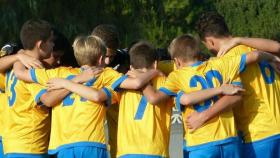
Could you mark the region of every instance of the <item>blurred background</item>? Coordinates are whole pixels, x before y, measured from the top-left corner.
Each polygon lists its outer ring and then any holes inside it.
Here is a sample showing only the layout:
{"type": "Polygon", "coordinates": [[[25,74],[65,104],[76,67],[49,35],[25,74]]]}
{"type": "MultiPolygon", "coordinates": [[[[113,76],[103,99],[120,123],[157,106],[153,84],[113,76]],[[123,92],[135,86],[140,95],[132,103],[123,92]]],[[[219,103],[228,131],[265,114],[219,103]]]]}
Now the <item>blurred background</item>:
{"type": "Polygon", "coordinates": [[[122,48],[126,47],[132,41],[139,39],[145,39],[150,41],[158,47],[166,47],[172,38],[182,33],[194,33],[194,25],[196,20],[200,13],[206,10],[216,10],[224,16],[233,34],[237,36],[244,36],[263,37],[273,39],[280,40],[280,0],[84,0],[80,1],[74,0],[0,0],[0,21],[1,25],[0,34],[0,46],[7,42],[18,42],[20,28],[25,21],[31,18],[41,18],[50,22],[69,38],[71,42],[78,35],[85,34],[89,34],[96,25],[103,23],[116,25],[120,33],[122,48]]]}

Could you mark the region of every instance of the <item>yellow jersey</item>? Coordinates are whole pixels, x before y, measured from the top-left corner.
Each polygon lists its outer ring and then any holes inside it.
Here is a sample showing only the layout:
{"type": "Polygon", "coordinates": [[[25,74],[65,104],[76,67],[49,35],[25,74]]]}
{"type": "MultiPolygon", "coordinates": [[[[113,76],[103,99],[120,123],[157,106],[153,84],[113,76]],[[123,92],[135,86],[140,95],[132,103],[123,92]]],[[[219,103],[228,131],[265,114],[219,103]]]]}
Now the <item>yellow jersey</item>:
{"type": "Polygon", "coordinates": [[[4,73],[0,73],[0,93],[1,97],[0,110],[0,141],[2,141],[2,137],[3,131],[5,127],[4,126],[4,121],[5,123],[4,118],[5,118],[4,115],[5,114],[4,111],[5,106],[7,106],[6,103],[7,99],[3,96],[6,96],[4,95],[5,89],[5,75],[4,73]]]}
{"type": "MultiPolygon", "coordinates": [[[[242,135],[246,143],[253,142],[267,138],[273,137],[280,137],[280,98],[279,99],[280,91],[280,83],[279,76],[267,62],[263,61],[255,64],[251,64],[247,66],[244,72],[240,74],[241,79],[243,85],[246,90],[243,99],[243,104],[235,108],[235,114],[237,125],[239,129],[242,133],[242,135]]],[[[245,52],[248,53],[254,49],[243,45],[239,45],[230,50],[225,56],[232,56],[239,55],[245,52]]]]}
{"type": "MultiPolygon", "coordinates": [[[[152,105],[148,103],[146,97],[142,95],[142,91],[126,90],[122,92],[119,107],[118,137],[117,144],[117,157],[120,157],[130,155],[146,156],[148,155],[153,156],[164,157],[168,157],[169,153],[169,150],[170,122],[172,106],[172,100],[168,103],[163,103],[159,105],[152,105]]],[[[159,77],[152,80],[152,84],[154,88],[158,88],[163,85],[165,81],[165,77],[159,77]]]]}
{"type": "Polygon", "coordinates": [[[36,84],[26,83],[20,80],[19,81],[12,70],[7,73],[6,92],[7,98],[7,103],[5,109],[5,132],[2,139],[5,154],[43,154],[47,153],[49,138],[50,125],[49,110],[45,107],[39,104],[39,97],[43,90],[45,91],[43,86],[36,84]]]}
{"type": "MultiPolygon", "coordinates": [[[[117,99],[117,94],[110,89],[111,84],[116,80],[120,78],[123,75],[110,68],[105,68],[98,78],[94,78],[86,83],[84,84],[95,89],[103,89],[108,97],[109,98],[107,104],[103,103],[97,103],[89,101],[85,99],[74,93],[70,93],[62,102],[62,103],[52,108],[52,124],[50,141],[49,150],[49,154],[55,154],[61,150],[66,148],[78,146],[93,146],[102,148],[106,148],[105,139],[105,128],[104,126],[106,114],[106,106],[113,102],[117,99]]],[[[75,75],[79,74],[82,70],[78,68],[71,68],[61,67],[54,69],[47,70],[41,69],[33,69],[31,73],[33,77],[33,81],[35,81],[41,84],[45,84],[49,79],[57,77],[69,79],[73,78],[75,75]]]]}
{"type": "Polygon", "coordinates": [[[5,90],[5,74],[4,73],[0,73],[0,92],[4,92],[5,90]]]}
{"type": "MultiPolygon", "coordinates": [[[[223,82],[230,81],[234,81],[237,79],[239,72],[243,71],[245,67],[246,61],[246,55],[234,57],[213,58],[208,61],[204,62],[198,62],[190,66],[179,69],[172,72],[168,77],[166,82],[164,86],[160,88],[160,91],[170,96],[175,96],[179,91],[183,91],[185,93],[189,93],[194,91],[216,87],[219,87],[223,82]]],[[[185,132],[184,141],[186,141],[187,150],[195,150],[206,147],[214,145],[226,143],[238,140],[237,135],[233,114],[232,110],[229,110],[210,120],[202,127],[198,129],[194,132],[190,133],[185,124],[184,126],[185,132]]],[[[215,101],[218,100],[218,96],[200,103],[192,106],[187,106],[183,111],[183,118],[185,118],[194,111],[201,112],[207,109],[212,106],[215,101]]],[[[182,107],[178,106],[177,107],[180,111],[182,107]]]]}
{"type": "Polygon", "coordinates": [[[5,109],[6,109],[8,105],[7,104],[7,97],[5,93],[0,93],[0,98],[1,102],[0,107],[0,143],[2,140],[2,135],[4,134],[4,130],[6,129],[4,124],[5,122],[6,114],[5,116],[6,112],[5,109]]]}

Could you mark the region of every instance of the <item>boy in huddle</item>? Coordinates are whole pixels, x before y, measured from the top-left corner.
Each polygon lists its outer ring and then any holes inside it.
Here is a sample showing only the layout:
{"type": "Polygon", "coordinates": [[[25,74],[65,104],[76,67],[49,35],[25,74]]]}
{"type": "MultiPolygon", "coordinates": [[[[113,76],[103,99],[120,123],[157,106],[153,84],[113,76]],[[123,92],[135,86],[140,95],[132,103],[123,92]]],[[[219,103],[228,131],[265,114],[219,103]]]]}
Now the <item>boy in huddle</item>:
{"type": "MultiPolygon", "coordinates": [[[[172,105],[172,101],[168,101],[167,103],[162,103],[157,105],[153,105],[147,102],[147,99],[143,96],[141,91],[129,90],[125,90],[121,92],[120,103],[118,134],[118,140],[117,153],[118,157],[143,157],[143,156],[151,158],[160,157],[168,157],[169,153],[168,151],[170,124],[170,117],[172,105]]],[[[132,68],[142,72],[148,72],[156,69],[157,61],[157,56],[154,48],[150,43],[141,41],[133,45],[130,51],[130,59],[132,68]]],[[[50,81],[50,87],[55,89],[61,87],[65,88],[86,98],[93,101],[110,99],[107,95],[102,95],[102,92],[95,89],[89,88],[83,85],[73,83],[64,79],[54,79],[50,81]]],[[[240,90],[240,88],[227,85],[222,87],[214,89],[202,91],[187,96],[187,99],[192,101],[195,98],[197,102],[210,98],[218,94],[230,93],[231,94],[240,90]],[[200,97],[202,93],[204,97],[200,97]]],[[[162,86],[165,81],[165,76],[157,76],[151,80],[155,88],[162,86]]],[[[112,84],[112,89],[116,90],[118,87],[122,88],[122,84],[127,80],[125,75],[124,79],[120,79],[112,84]]]]}
{"type": "MultiPolygon", "coordinates": [[[[65,78],[70,80],[76,75],[83,71],[83,81],[77,81],[80,83],[85,82],[84,84],[86,88],[95,89],[101,89],[100,93],[108,98],[107,104],[99,100],[94,102],[81,95],[74,93],[70,93],[64,89],[51,92],[42,91],[36,98],[47,106],[52,107],[52,124],[49,150],[49,154],[57,154],[57,157],[98,157],[102,158],[107,156],[105,140],[104,122],[105,120],[106,106],[113,102],[117,99],[117,95],[110,88],[113,82],[121,78],[122,80],[122,75],[111,68],[100,69],[104,66],[104,60],[106,48],[102,40],[95,36],[83,36],[76,39],[73,45],[74,49],[74,54],[79,65],[84,66],[81,68],[76,68],[62,67],[48,70],[42,69],[34,69],[28,70],[18,63],[14,66],[15,72],[19,78],[30,82],[34,82],[45,85],[50,79],[58,77],[65,78]]],[[[140,85],[137,79],[129,78],[121,84],[121,88],[139,88],[140,85]]],[[[139,78],[150,78],[156,75],[158,71],[151,71],[139,78]]],[[[56,89],[53,86],[52,89],[56,89]]]]}
{"type": "MultiPolygon", "coordinates": [[[[187,117],[191,113],[195,111],[202,112],[213,107],[221,107],[217,105],[230,106],[235,105],[241,100],[241,96],[224,96],[219,99],[217,95],[210,99],[205,99],[205,101],[198,104],[196,102],[192,102],[185,97],[188,93],[203,89],[213,88],[221,85],[225,82],[236,83],[239,72],[241,72],[245,69],[245,65],[263,59],[271,61],[275,60],[279,62],[278,58],[267,53],[254,52],[249,54],[245,54],[233,57],[225,57],[217,59],[212,59],[203,63],[197,60],[198,50],[198,42],[192,37],[188,35],[183,35],[174,39],[170,45],[169,49],[171,56],[175,61],[178,70],[173,71],[168,77],[164,85],[156,92],[151,86],[147,86],[144,90],[144,93],[148,100],[154,104],[156,104],[178,94],[176,100],[178,104],[177,108],[181,109],[179,104],[180,102],[187,106],[183,111],[183,117],[187,117]]],[[[184,148],[184,157],[218,157],[222,156],[227,157],[240,157],[240,140],[238,139],[232,110],[228,110],[207,122],[203,127],[195,131],[190,131],[186,125],[184,126],[185,130],[185,134],[184,139],[185,143],[184,148]]]]}

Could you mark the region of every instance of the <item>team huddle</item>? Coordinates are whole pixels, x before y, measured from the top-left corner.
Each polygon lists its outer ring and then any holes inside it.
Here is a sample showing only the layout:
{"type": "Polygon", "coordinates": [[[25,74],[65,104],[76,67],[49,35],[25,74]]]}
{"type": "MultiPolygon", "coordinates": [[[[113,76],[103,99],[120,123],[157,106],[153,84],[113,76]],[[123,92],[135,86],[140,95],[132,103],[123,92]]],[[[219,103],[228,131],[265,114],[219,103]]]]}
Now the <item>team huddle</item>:
{"type": "Polygon", "coordinates": [[[90,35],[77,37],[73,43],[74,55],[79,67],[70,64],[62,66],[58,61],[64,52],[67,57],[66,49],[58,49],[63,48],[60,35],[48,22],[41,20],[28,20],[21,28],[20,37],[23,48],[15,54],[0,57],[0,137],[0,157],[15,158],[43,158],[47,157],[70,158],[107,158],[111,157],[128,158],[162,158],[169,157],[170,122],[173,106],[181,112],[184,123],[184,129],[183,144],[183,158],[280,158],[280,80],[278,73],[280,69],[280,46],[278,42],[266,39],[234,37],[230,34],[229,30],[222,16],[214,12],[208,12],[201,15],[196,24],[196,28],[202,43],[214,54],[219,56],[201,60],[200,48],[200,41],[192,36],[187,34],[180,35],[172,40],[168,48],[171,60],[161,60],[155,48],[150,42],[141,40],[133,43],[128,49],[128,54],[122,54],[116,51],[118,47],[118,38],[112,25],[101,25],[96,27],[90,35]],[[109,127],[109,140],[107,145],[105,138],[105,123],[106,119],[109,127]]]}

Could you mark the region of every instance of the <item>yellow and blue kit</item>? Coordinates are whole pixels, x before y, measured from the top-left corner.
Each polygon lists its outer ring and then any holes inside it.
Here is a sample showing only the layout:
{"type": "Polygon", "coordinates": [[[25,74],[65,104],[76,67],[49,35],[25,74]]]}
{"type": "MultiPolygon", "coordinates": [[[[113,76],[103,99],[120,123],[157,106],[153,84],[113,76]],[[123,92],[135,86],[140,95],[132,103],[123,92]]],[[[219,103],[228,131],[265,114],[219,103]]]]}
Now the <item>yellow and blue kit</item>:
{"type": "MultiPolygon", "coordinates": [[[[206,62],[198,62],[190,66],[179,69],[172,72],[168,77],[166,82],[164,86],[159,89],[162,92],[170,96],[176,96],[178,92],[177,100],[180,96],[181,92],[188,93],[195,91],[221,86],[224,82],[229,81],[236,81],[240,72],[244,70],[246,62],[246,55],[239,55],[241,56],[217,58],[213,58],[206,62]]],[[[211,156],[217,153],[209,153],[204,151],[208,148],[209,149],[215,146],[221,146],[228,144],[234,144],[241,140],[237,137],[237,133],[232,110],[229,110],[210,120],[202,127],[191,133],[184,124],[185,133],[184,140],[185,144],[185,148],[189,153],[191,157],[195,157],[205,155],[211,156]]],[[[192,106],[188,106],[183,110],[183,118],[185,118],[194,111],[201,112],[207,109],[212,106],[214,102],[218,100],[218,95],[201,103],[192,106]]],[[[239,152],[239,146],[234,145],[230,148],[235,148],[235,154],[230,152],[231,156],[238,157],[240,153],[239,152]]],[[[181,110],[181,106],[177,106],[178,109],[181,110]]]]}
{"type": "MultiPolygon", "coordinates": [[[[246,90],[243,99],[243,104],[235,108],[235,114],[237,125],[245,142],[245,151],[246,156],[251,157],[279,157],[280,145],[276,145],[280,143],[280,97],[279,99],[280,91],[280,83],[279,76],[272,67],[270,64],[265,61],[260,62],[255,64],[251,64],[247,66],[245,71],[242,73],[240,75],[243,85],[246,90]]],[[[239,55],[245,52],[248,53],[254,49],[243,45],[239,45],[231,49],[225,56],[232,56],[239,55]]]]}
{"type": "MultiPolygon", "coordinates": [[[[153,105],[147,102],[146,98],[141,91],[128,90],[124,90],[121,95],[119,107],[119,117],[118,132],[117,153],[117,157],[124,158],[133,158],[140,157],[155,158],[159,158],[168,157],[169,151],[170,122],[172,107],[172,100],[167,103],[162,103],[158,105],[153,105]]],[[[152,83],[153,87],[157,89],[163,85],[165,81],[165,77],[158,77],[154,79],[153,78],[152,83]]],[[[113,89],[116,89],[116,84],[114,84],[113,89]]]]}
{"type": "MultiPolygon", "coordinates": [[[[58,154],[59,157],[67,157],[75,155],[82,151],[87,155],[83,156],[99,156],[102,151],[104,156],[107,156],[105,140],[105,126],[104,128],[106,109],[106,105],[109,104],[117,99],[117,94],[110,89],[111,84],[123,75],[110,68],[105,68],[98,78],[94,78],[86,83],[84,84],[95,89],[103,89],[109,99],[107,103],[96,103],[81,97],[75,93],[71,93],[64,99],[60,105],[53,107],[52,112],[52,125],[49,149],[49,154],[58,154]],[[93,147],[97,149],[86,149],[89,147],[93,147]],[[73,151],[69,151],[72,147],[73,151]]],[[[82,70],[78,68],[70,68],[63,67],[50,70],[34,69],[30,71],[33,81],[42,84],[46,84],[47,81],[52,78],[59,77],[69,79],[80,73],[82,70]]]]}
{"type": "Polygon", "coordinates": [[[48,142],[49,144],[50,125],[49,110],[45,107],[39,104],[38,103],[38,94],[44,91],[44,87],[40,85],[36,84],[25,83],[17,78],[12,70],[7,72],[6,77],[6,87],[5,92],[7,96],[7,103],[5,109],[5,131],[3,137],[3,142],[4,152],[6,157],[47,157],[48,142]]]}

